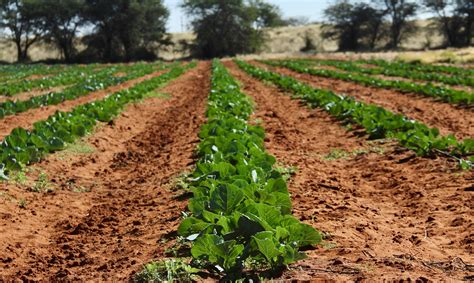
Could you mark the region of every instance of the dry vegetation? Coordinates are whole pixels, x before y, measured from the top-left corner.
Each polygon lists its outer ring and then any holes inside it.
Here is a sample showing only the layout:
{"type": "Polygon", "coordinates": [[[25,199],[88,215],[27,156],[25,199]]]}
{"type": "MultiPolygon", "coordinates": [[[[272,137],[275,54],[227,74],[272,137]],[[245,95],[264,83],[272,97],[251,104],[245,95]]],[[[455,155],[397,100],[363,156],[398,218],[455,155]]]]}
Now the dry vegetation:
{"type": "MultiPolygon", "coordinates": [[[[334,52],[337,48],[336,42],[332,40],[326,40],[322,38],[322,28],[321,23],[303,26],[274,28],[265,30],[266,38],[266,43],[262,52],[257,56],[263,56],[267,58],[295,56],[300,56],[308,41],[316,48],[315,52],[319,53],[334,52]]],[[[419,60],[425,62],[432,63],[437,62],[460,63],[469,63],[474,61],[474,48],[468,48],[466,49],[438,50],[426,52],[422,51],[393,52],[373,53],[364,53],[360,54],[346,53],[344,55],[355,57],[363,57],[391,59],[399,59],[407,61],[419,60]]],[[[409,50],[419,50],[437,48],[442,44],[442,38],[439,33],[431,28],[429,21],[419,21],[420,31],[413,36],[403,41],[402,48],[409,50]]],[[[172,44],[168,46],[157,46],[156,49],[160,58],[167,60],[174,60],[184,58],[190,55],[185,46],[192,43],[195,38],[194,34],[190,33],[174,33],[169,35],[172,44]]],[[[30,51],[30,56],[33,61],[49,59],[56,59],[60,58],[60,53],[52,46],[48,44],[42,43],[32,47],[30,51]]],[[[14,45],[4,40],[0,40],[0,61],[13,62],[15,59],[16,53],[14,45]]],[[[77,49],[81,50],[85,47],[80,45],[77,49]]]]}

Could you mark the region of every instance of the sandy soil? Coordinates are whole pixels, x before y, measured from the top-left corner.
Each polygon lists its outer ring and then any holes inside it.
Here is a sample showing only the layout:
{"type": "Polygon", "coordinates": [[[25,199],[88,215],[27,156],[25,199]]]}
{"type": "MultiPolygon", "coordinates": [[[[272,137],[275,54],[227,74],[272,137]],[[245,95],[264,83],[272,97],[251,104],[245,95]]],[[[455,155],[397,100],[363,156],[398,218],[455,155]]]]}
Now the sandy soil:
{"type": "MultiPolygon", "coordinates": [[[[392,141],[368,142],[358,131],[349,131],[323,111],[309,108],[273,87],[251,78],[238,69],[232,62],[226,62],[232,73],[242,82],[243,90],[255,100],[257,109],[252,118],[252,123],[262,123],[266,131],[266,146],[282,166],[295,166],[296,172],[289,181],[294,215],[325,233],[323,245],[307,251],[309,258],[290,266],[279,279],[355,281],[394,280],[405,279],[427,281],[474,280],[474,223],[474,172],[458,172],[455,162],[441,158],[435,159],[418,158],[392,141]]],[[[0,184],[0,280],[79,281],[127,281],[147,262],[168,256],[173,245],[181,214],[187,206],[181,191],[174,190],[177,177],[194,165],[193,151],[199,142],[198,135],[200,126],[205,120],[206,101],[209,91],[210,62],[203,63],[157,92],[171,94],[171,99],[152,98],[129,107],[112,123],[100,127],[83,142],[93,148],[93,153],[58,152],[34,167],[29,176],[33,182],[40,172],[48,174],[54,193],[35,193],[28,190],[30,185],[0,184]]]]}
{"type": "Polygon", "coordinates": [[[454,164],[442,159],[433,160],[414,157],[413,153],[398,147],[393,143],[372,144],[346,130],[321,110],[311,110],[286,96],[274,88],[259,82],[246,75],[231,63],[227,63],[236,77],[243,82],[243,90],[255,99],[258,109],[253,118],[262,120],[267,134],[266,144],[268,149],[283,164],[298,167],[297,174],[289,181],[295,215],[324,232],[328,236],[323,246],[308,252],[308,259],[291,267],[281,278],[306,280],[311,279],[346,281],[385,279],[390,280],[411,279],[412,281],[429,279],[435,281],[473,279],[474,269],[472,265],[474,261],[473,206],[474,172],[453,172],[454,164]],[[334,148],[349,151],[365,149],[368,153],[354,154],[335,160],[324,159],[334,148]]]}
{"type": "Polygon", "coordinates": [[[95,149],[94,154],[74,155],[61,159],[61,153],[52,156],[37,166],[52,177],[51,183],[57,188],[53,194],[26,193],[25,189],[11,185],[1,190],[7,192],[9,198],[0,199],[0,235],[2,244],[0,248],[0,278],[49,281],[67,280],[80,281],[96,280],[101,281],[125,281],[150,260],[164,252],[168,239],[176,229],[187,203],[179,198],[181,192],[172,191],[174,179],[193,162],[193,152],[199,140],[196,136],[203,121],[209,87],[210,63],[202,63],[195,69],[190,71],[160,91],[173,95],[169,100],[154,98],[129,107],[115,122],[102,127],[87,140],[95,149]],[[14,199],[24,198],[28,203],[24,209],[20,209],[14,199]],[[88,191],[74,192],[76,188],[87,188],[88,191]]]}
{"type": "Polygon", "coordinates": [[[0,141],[6,136],[10,134],[13,129],[20,127],[27,129],[31,129],[33,127],[33,123],[42,120],[46,119],[57,111],[70,111],[76,106],[91,102],[105,97],[118,91],[129,88],[143,81],[166,72],[166,70],[162,70],[136,79],[130,80],[118,85],[109,87],[103,90],[96,91],[84,96],[78,98],[74,100],[68,100],[57,105],[53,105],[29,110],[12,116],[8,116],[0,120],[0,141]]]}
{"type": "Polygon", "coordinates": [[[434,101],[432,98],[424,97],[414,94],[408,94],[390,90],[367,87],[350,82],[298,73],[285,68],[275,68],[255,62],[251,62],[260,67],[267,68],[285,75],[291,76],[309,84],[317,88],[328,89],[340,94],[350,95],[363,102],[379,105],[392,112],[402,114],[407,117],[424,123],[429,126],[438,128],[443,135],[453,134],[459,138],[465,138],[474,137],[474,120],[473,109],[468,109],[452,104],[434,101]]]}

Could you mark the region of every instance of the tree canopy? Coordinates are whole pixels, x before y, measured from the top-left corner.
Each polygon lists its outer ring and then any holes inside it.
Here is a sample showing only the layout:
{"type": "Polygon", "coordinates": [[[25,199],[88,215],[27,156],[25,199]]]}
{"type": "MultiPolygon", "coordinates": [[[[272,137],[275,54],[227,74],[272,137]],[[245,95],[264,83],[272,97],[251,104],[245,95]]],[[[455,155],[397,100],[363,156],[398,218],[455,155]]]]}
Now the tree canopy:
{"type": "Polygon", "coordinates": [[[281,14],[277,7],[262,1],[226,0],[184,0],[181,6],[192,19],[192,26],[197,38],[195,45],[193,47],[193,53],[197,56],[207,58],[230,56],[234,56],[238,54],[251,53],[258,51],[263,42],[263,34],[260,29],[264,27],[277,26],[282,24],[281,14]]]}

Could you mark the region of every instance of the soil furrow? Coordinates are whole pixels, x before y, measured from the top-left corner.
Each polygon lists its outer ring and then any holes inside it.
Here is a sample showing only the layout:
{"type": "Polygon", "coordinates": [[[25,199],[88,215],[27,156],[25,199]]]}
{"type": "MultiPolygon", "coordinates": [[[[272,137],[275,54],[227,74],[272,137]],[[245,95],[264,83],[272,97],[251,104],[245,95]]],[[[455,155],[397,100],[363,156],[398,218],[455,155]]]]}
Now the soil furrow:
{"type": "Polygon", "coordinates": [[[31,109],[25,112],[9,116],[6,117],[0,120],[0,141],[10,134],[13,129],[19,127],[27,129],[31,129],[35,122],[46,119],[57,111],[62,111],[66,112],[71,110],[77,106],[101,99],[120,90],[127,89],[143,81],[159,75],[165,73],[166,70],[157,72],[135,79],[127,81],[119,85],[109,87],[103,90],[96,91],[73,100],[68,100],[56,105],[51,105],[39,108],[31,109]]]}
{"type": "MultiPolygon", "coordinates": [[[[385,75],[381,74],[368,74],[360,72],[361,75],[380,79],[384,80],[401,81],[409,82],[411,83],[422,84],[422,85],[430,83],[433,85],[441,87],[448,89],[452,89],[469,92],[473,91],[472,87],[465,85],[451,85],[443,83],[438,81],[418,80],[402,77],[385,75]]],[[[334,66],[320,65],[316,65],[311,68],[314,69],[320,69],[336,71],[342,73],[350,73],[350,71],[343,70],[338,68],[334,66]]],[[[354,73],[359,74],[358,71],[354,73]]]]}
{"type": "Polygon", "coordinates": [[[474,178],[474,172],[455,173],[451,171],[456,165],[444,159],[428,159],[415,157],[412,152],[400,148],[393,142],[370,143],[347,132],[324,112],[309,109],[270,86],[264,84],[246,75],[231,62],[226,62],[232,73],[243,83],[243,90],[254,98],[257,108],[254,118],[263,122],[266,133],[266,147],[280,162],[297,168],[296,174],[290,179],[289,188],[292,195],[293,212],[296,216],[324,232],[327,238],[322,246],[308,252],[309,258],[292,266],[284,273],[282,278],[307,280],[326,279],[344,281],[380,279],[397,280],[402,279],[423,280],[427,278],[432,280],[463,279],[470,274],[463,262],[473,264],[473,210],[474,196],[469,192],[474,178]],[[330,157],[334,149],[344,149],[347,155],[330,157]]]}
{"type": "Polygon", "coordinates": [[[328,89],[340,94],[352,96],[361,101],[367,103],[375,104],[395,113],[402,114],[407,117],[424,123],[431,127],[437,127],[443,135],[453,134],[458,138],[474,138],[474,116],[472,111],[452,104],[434,101],[432,98],[424,97],[414,94],[404,94],[392,90],[380,89],[362,86],[355,83],[348,82],[341,80],[326,78],[298,73],[285,68],[276,68],[256,62],[251,62],[254,64],[282,74],[290,76],[309,84],[317,88],[328,89]]]}
{"type": "MultiPolygon", "coordinates": [[[[181,220],[181,214],[187,203],[179,198],[182,192],[173,190],[174,179],[194,162],[193,153],[198,141],[198,133],[203,122],[210,82],[210,63],[203,62],[168,86],[157,91],[173,96],[168,100],[153,98],[129,107],[113,124],[101,127],[88,141],[96,149],[93,154],[67,156],[55,155],[38,165],[53,178],[54,186],[63,188],[50,195],[26,194],[32,200],[26,209],[11,208],[13,215],[7,216],[7,211],[2,211],[2,231],[14,231],[9,237],[6,232],[0,234],[9,239],[0,239],[6,245],[0,249],[0,258],[11,257],[0,262],[1,276],[48,281],[64,280],[69,281],[126,281],[146,263],[162,256],[169,245],[169,236],[173,234],[181,220]],[[79,188],[87,188],[88,192],[71,192],[79,188]]],[[[8,192],[17,199],[21,193],[12,189],[8,192]]]]}

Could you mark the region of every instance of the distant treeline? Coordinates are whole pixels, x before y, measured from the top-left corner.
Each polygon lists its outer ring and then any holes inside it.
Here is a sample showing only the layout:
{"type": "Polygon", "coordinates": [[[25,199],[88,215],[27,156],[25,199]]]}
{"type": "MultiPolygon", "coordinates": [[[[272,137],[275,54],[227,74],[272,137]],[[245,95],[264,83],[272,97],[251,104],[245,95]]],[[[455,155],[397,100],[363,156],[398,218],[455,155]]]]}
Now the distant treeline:
{"type": "Polygon", "coordinates": [[[444,47],[465,47],[471,45],[474,37],[474,0],[420,0],[416,1],[402,0],[374,0],[370,2],[339,0],[324,11],[327,22],[323,36],[326,38],[337,39],[340,51],[357,50],[373,50],[379,41],[387,42],[385,48],[398,48],[402,40],[414,34],[418,30],[413,19],[422,14],[431,15],[433,20],[433,27],[441,33],[445,39],[444,47]]]}
{"type": "MultiPolygon", "coordinates": [[[[17,61],[22,62],[28,61],[28,51],[32,45],[40,41],[51,43],[60,51],[65,62],[112,62],[156,59],[156,46],[172,44],[166,34],[166,24],[170,12],[161,0],[0,0],[0,32],[15,44],[17,51],[17,61]],[[76,48],[80,42],[86,48],[79,52],[76,48]]],[[[338,0],[325,11],[324,38],[337,39],[340,50],[368,50],[380,46],[380,42],[387,42],[385,48],[398,48],[402,40],[415,31],[416,27],[412,20],[420,14],[431,13],[439,30],[446,36],[446,46],[462,47],[472,44],[474,29],[474,0],[425,0],[419,1],[397,0],[384,0],[360,1],[338,0]]],[[[263,28],[271,27],[306,24],[308,20],[304,18],[283,18],[281,10],[276,6],[260,0],[182,0],[180,4],[191,20],[191,25],[196,36],[196,41],[188,47],[194,57],[205,58],[222,57],[259,51],[265,41],[263,28]]],[[[311,49],[310,43],[307,49],[311,49]]]]}

